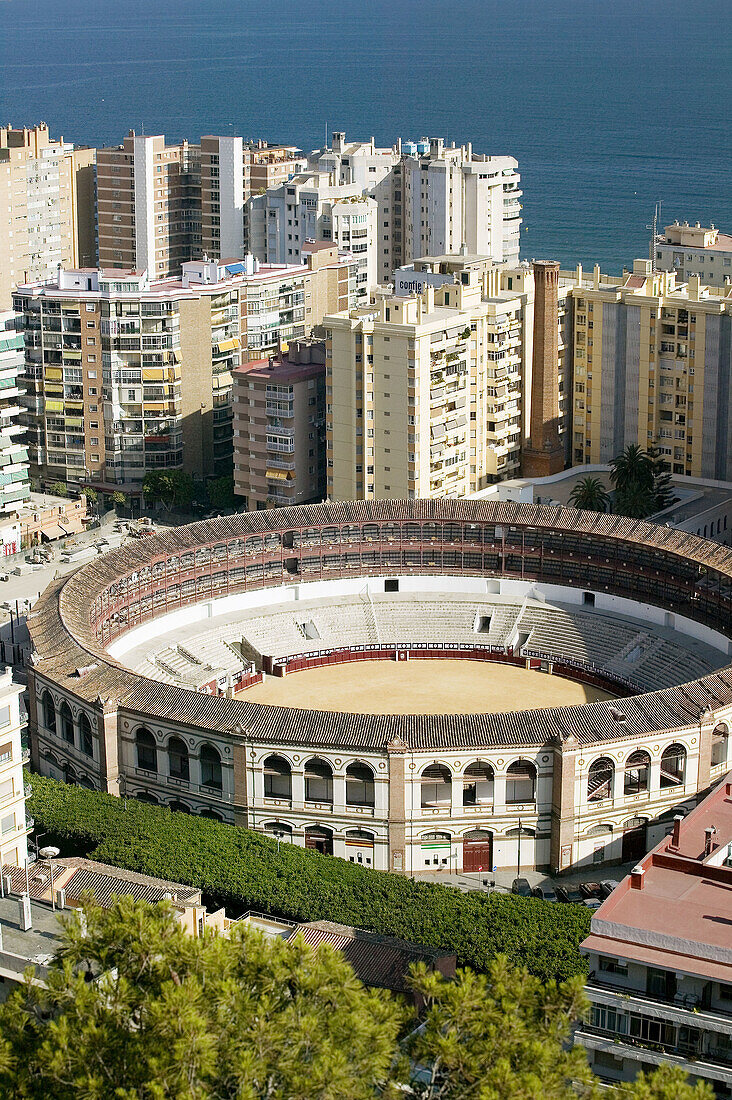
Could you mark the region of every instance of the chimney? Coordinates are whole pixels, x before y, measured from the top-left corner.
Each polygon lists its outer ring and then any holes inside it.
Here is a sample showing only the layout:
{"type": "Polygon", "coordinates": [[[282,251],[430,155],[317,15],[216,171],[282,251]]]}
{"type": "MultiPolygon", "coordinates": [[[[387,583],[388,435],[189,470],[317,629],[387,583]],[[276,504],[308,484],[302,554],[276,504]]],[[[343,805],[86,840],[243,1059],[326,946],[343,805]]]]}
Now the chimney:
{"type": "Polygon", "coordinates": [[[529,439],[522,458],[522,474],[526,477],[542,477],[557,473],[564,469],[564,447],[559,434],[559,340],[558,327],[559,305],[559,278],[560,264],[556,261],[533,261],[535,293],[529,439]]]}
{"type": "Polygon", "coordinates": [[[715,826],[709,826],[705,828],[705,841],[704,854],[705,858],[711,855],[714,849],[714,842],[713,838],[717,831],[715,826]]]}
{"type": "Polygon", "coordinates": [[[675,815],[674,818],[673,831],[671,841],[671,846],[676,849],[678,849],[680,842],[680,832],[681,822],[684,820],[683,815],[675,815]]]}
{"type": "Polygon", "coordinates": [[[638,865],[632,869],[630,873],[630,889],[643,890],[643,880],[645,872],[644,868],[640,865],[638,865]]]}

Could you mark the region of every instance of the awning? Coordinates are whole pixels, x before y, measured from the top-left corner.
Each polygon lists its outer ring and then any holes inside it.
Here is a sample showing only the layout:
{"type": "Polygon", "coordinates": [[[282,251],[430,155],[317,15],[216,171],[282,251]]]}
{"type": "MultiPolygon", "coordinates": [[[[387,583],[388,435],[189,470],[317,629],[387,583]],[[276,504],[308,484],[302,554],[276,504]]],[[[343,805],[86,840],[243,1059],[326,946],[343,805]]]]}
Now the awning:
{"type": "Polygon", "coordinates": [[[41,537],[42,541],[51,541],[60,538],[65,537],[66,533],[58,524],[47,527],[41,530],[41,537]]]}
{"type": "Polygon", "coordinates": [[[63,400],[53,400],[46,398],[45,403],[45,408],[46,412],[62,412],[64,407],[63,400]]]}
{"type": "Polygon", "coordinates": [[[284,481],[289,480],[288,473],[287,471],[276,469],[268,469],[266,472],[266,478],[269,480],[280,480],[284,481]]]}
{"type": "Polygon", "coordinates": [[[238,339],[231,338],[220,342],[216,345],[216,349],[219,353],[234,350],[240,346],[238,339]]]}

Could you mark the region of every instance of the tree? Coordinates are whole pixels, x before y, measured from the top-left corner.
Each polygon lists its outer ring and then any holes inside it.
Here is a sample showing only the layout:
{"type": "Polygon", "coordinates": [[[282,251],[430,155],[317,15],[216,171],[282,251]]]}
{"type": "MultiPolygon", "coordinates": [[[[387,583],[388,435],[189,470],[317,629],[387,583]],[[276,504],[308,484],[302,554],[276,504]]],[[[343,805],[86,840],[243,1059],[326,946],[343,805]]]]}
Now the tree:
{"type": "Polygon", "coordinates": [[[610,498],[601,480],[591,476],[586,476],[577,482],[570,493],[569,502],[574,508],[597,512],[606,512],[609,508],[610,498]]]}
{"type": "Polygon", "coordinates": [[[119,491],[114,491],[112,494],[112,501],[115,506],[124,507],[127,503],[127,496],[123,492],[119,491]]]}
{"type": "Polygon", "coordinates": [[[87,900],[83,908],[86,929],[75,913],[63,920],[65,931],[58,960],[51,967],[46,988],[26,984],[0,1007],[0,1095],[51,1100],[130,1098],[212,1100],[222,1098],[317,1100],[372,1100],[392,1069],[402,1011],[385,993],[363,988],[342,956],[333,949],[315,950],[302,942],[266,941],[259,933],[233,928],[231,938],[209,934],[193,939],[183,931],[170,904],[152,905],[123,896],[105,910],[87,900]]]}
{"type": "Polygon", "coordinates": [[[62,497],[67,497],[69,492],[68,487],[64,482],[56,481],[50,486],[50,490],[51,495],[62,497]]]}
{"type": "Polygon", "coordinates": [[[633,444],[626,447],[622,453],[611,460],[610,465],[611,469],[610,478],[615,488],[614,509],[619,514],[641,519],[651,515],[655,510],[654,471],[653,464],[648,454],[640,446],[633,444]]]}
{"type": "Polygon", "coordinates": [[[234,481],[233,476],[226,476],[217,479],[213,479],[208,482],[207,487],[208,496],[211,508],[220,513],[224,511],[235,507],[234,481]]]}
{"type": "MultiPolygon", "coordinates": [[[[572,1022],[585,1011],[580,979],[544,986],[524,970],[511,969],[504,956],[494,960],[485,976],[461,970],[452,982],[420,965],[413,969],[411,984],[422,1000],[409,1019],[405,1008],[385,991],[364,989],[341,954],[326,945],[315,950],[301,941],[266,940],[257,932],[234,925],[228,935],[187,936],[168,902],[155,905],[121,896],[103,910],[87,897],[80,913],[64,914],[62,943],[43,987],[29,981],[0,1005],[0,1095],[35,1100],[275,1100],[393,1100],[406,1096],[429,1100],[596,1100],[605,1095],[588,1069],[583,1048],[568,1046],[572,1022]]],[[[621,1100],[713,1100],[709,1086],[690,1087],[679,1068],[663,1070],[620,1088],[621,1100]]]]}
{"type": "Polygon", "coordinates": [[[669,465],[664,456],[660,454],[657,448],[649,448],[648,453],[652,466],[653,471],[654,513],[669,507],[677,502],[678,498],[675,494],[671,478],[669,465]]]}
{"type": "Polygon", "coordinates": [[[90,487],[85,487],[83,491],[89,504],[96,504],[98,501],[98,493],[94,488],[90,487]]]}
{"type": "Polygon", "coordinates": [[[175,469],[171,470],[151,470],[146,473],[143,482],[143,493],[148,503],[155,503],[159,502],[169,509],[175,508],[182,510],[189,508],[194,497],[195,488],[192,477],[183,470],[175,469]]]}

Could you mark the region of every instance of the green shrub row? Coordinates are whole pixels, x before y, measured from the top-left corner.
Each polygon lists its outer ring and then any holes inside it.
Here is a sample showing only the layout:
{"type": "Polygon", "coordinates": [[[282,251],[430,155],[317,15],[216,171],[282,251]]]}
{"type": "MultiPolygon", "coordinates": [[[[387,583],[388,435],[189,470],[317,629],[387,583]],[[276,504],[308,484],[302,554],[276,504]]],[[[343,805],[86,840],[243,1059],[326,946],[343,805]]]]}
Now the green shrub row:
{"type": "Polygon", "coordinates": [[[500,952],[541,979],[565,979],[585,970],[577,947],[589,930],[590,913],[579,906],[554,904],[502,894],[462,893],[458,889],[373,870],[287,844],[280,844],[259,833],[201,817],[178,813],[131,799],[125,800],[33,775],[29,809],[39,831],[50,835],[65,855],[82,855],[128,869],[201,888],[209,904],[224,904],[234,915],[249,908],[300,921],[327,919],[454,951],[460,964],[484,971],[492,957],[500,952]]]}

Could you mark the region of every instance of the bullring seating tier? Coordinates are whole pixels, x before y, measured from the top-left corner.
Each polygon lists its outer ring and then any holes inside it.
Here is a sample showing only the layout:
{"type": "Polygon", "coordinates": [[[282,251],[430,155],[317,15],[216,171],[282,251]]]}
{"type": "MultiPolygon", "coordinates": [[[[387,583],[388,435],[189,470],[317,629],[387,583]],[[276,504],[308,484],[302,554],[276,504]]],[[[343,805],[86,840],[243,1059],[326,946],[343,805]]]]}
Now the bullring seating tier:
{"type": "Polygon", "coordinates": [[[463,594],[417,593],[355,595],[305,601],[274,607],[263,615],[261,608],[246,612],[237,612],[177,629],[135,647],[120,660],[130,669],[163,682],[190,687],[241,668],[240,647],[243,638],[260,654],[286,656],[350,645],[435,642],[514,646],[522,639],[523,649],[590,664],[632,682],[643,693],[708,674],[729,660],[725,653],[677,631],[600,610],[584,609],[528,599],[523,601],[463,594]]]}

